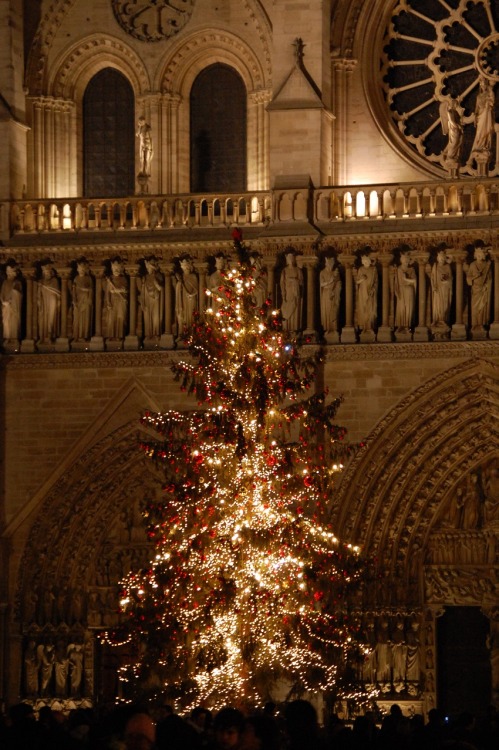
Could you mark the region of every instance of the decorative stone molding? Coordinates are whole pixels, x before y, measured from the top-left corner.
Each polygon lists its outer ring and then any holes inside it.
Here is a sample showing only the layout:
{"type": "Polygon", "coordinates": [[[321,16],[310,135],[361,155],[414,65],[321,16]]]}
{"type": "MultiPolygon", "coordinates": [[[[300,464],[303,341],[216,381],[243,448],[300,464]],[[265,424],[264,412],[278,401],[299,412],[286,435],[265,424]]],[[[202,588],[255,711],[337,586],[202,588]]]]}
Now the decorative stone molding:
{"type": "Polygon", "coordinates": [[[168,0],[159,3],[155,0],[142,0],[133,4],[119,0],[112,0],[113,11],[116,19],[125,32],[142,41],[149,42],[157,42],[173,36],[183,29],[190,19],[195,5],[195,0],[183,0],[183,5],[179,7],[168,0]]]}

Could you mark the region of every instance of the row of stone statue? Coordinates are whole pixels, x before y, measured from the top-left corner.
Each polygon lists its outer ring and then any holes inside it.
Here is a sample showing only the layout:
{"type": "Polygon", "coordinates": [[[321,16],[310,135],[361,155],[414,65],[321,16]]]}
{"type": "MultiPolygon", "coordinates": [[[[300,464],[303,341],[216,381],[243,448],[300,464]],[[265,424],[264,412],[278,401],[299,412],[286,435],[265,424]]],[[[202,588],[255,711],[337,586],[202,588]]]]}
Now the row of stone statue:
{"type": "MultiPolygon", "coordinates": [[[[121,342],[129,335],[150,342],[159,342],[166,333],[165,344],[169,347],[189,329],[195,312],[210,307],[215,313],[222,300],[219,294],[225,272],[232,260],[220,252],[213,260],[215,268],[208,274],[187,255],[180,257],[165,274],[154,256],[146,257],[138,268],[129,269],[119,256],[108,262],[106,274],[93,273],[87,260],[81,257],[73,264],[74,270],[58,274],[52,260],[40,263],[39,273],[25,279],[15,260],[7,260],[0,289],[2,335],[3,344],[17,349],[22,338],[50,346],[59,340],[85,344],[94,339],[121,342]]],[[[418,327],[428,326],[431,339],[447,338],[451,332],[454,288],[458,286],[458,274],[446,247],[437,248],[432,263],[425,263],[424,276],[417,275],[410,249],[402,248],[397,255],[398,262],[389,266],[387,278],[382,274],[375,254],[368,249],[359,253],[357,263],[343,267],[335,253],[325,253],[322,267],[316,278],[313,267],[308,264],[306,275],[295,250],[290,247],[284,251],[284,264],[278,270],[278,283],[274,281],[275,269],[256,252],[250,258],[255,284],[253,294],[256,305],[261,306],[269,298],[280,307],[284,330],[319,332],[328,343],[343,342],[376,340],[382,306],[382,326],[389,326],[396,340],[406,340],[412,336],[419,313],[418,327]],[[348,339],[347,331],[355,331],[354,339],[348,339]],[[420,309],[416,310],[418,286],[420,309]],[[421,320],[421,298],[425,319],[421,320]],[[382,287],[389,283],[387,296],[382,287]],[[385,297],[390,303],[385,311],[385,297]]],[[[471,337],[484,338],[491,320],[493,269],[487,246],[479,245],[474,248],[474,259],[461,265],[470,293],[455,301],[462,307],[461,317],[467,318],[471,337]]]]}
{"type": "Polygon", "coordinates": [[[363,633],[370,651],[364,662],[362,672],[362,679],[366,684],[376,686],[383,692],[389,692],[393,690],[398,693],[405,691],[413,695],[420,691],[421,668],[420,619],[415,615],[410,617],[381,615],[365,618],[363,633]]]}
{"type": "Polygon", "coordinates": [[[80,698],[84,690],[88,693],[84,678],[85,672],[85,660],[88,656],[83,643],[79,642],[68,642],[63,638],[58,638],[54,641],[43,639],[40,643],[33,638],[29,638],[24,648],[24,696],[31,699],[38,698],[54,697],[62,699],[69,697],[80,698]]]}

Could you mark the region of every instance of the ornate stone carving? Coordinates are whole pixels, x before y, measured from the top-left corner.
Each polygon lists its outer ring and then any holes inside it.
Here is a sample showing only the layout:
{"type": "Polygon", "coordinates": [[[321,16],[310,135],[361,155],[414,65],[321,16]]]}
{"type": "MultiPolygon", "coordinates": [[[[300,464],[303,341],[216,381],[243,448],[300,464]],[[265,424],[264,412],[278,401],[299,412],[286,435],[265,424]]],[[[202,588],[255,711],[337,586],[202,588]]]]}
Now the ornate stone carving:
{"type": "Polygon", "coordinates": [[[133,4],[122,0],[112,0],[113,11],[118,22],[125,31],[132,36],[142,41],[151,42],[156,42],[172,36],[179,32],[189,22],[196,0],[137,0],[133,4]]]}

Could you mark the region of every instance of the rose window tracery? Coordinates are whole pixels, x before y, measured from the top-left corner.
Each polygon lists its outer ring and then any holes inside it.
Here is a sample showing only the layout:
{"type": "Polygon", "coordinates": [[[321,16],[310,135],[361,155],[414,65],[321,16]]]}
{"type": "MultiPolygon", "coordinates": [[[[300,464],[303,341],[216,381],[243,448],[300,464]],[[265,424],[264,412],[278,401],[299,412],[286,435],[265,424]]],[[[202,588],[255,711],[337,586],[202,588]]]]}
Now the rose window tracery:
{"type": "Polygon", "coordinates": [[[392,120],[406,144],[421,158],[438,168],[467,175],[488,174],[492,176],[499,174],[496,125],[499,115],[497,97],[499,90],[499,0],[400,0],[395,5],[384,37],[381,66],[384,97],[392,120]]]}
{"type": "Polygon", "coordinates": [[[113,9],[116,19],[125,31],[139,40],[149,42],[159,41],[175,34],[182,29],[191,17],[195,0],[113,0],[113,9]]]}

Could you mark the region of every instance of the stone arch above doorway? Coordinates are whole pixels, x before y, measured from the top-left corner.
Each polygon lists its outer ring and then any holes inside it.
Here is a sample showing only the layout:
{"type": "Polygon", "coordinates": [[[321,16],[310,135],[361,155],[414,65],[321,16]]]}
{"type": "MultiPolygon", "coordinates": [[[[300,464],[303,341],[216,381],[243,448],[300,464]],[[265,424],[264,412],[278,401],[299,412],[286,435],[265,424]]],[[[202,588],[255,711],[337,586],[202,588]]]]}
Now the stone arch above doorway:
{"type": "Polygon", "coordinates": [[[335,502],[335,527],[343,537],[363,546],[368,554],[375,554],[392,572],[406,561],[410,561],[408,577],[414,576],[429,535],[462,478],[482,464],[499,455],[499,435],[497,430],[499,367],[487,360],[477,359],[463,362],[429,380],[404,399],[379,422],[345,472],[335,502]]]}

